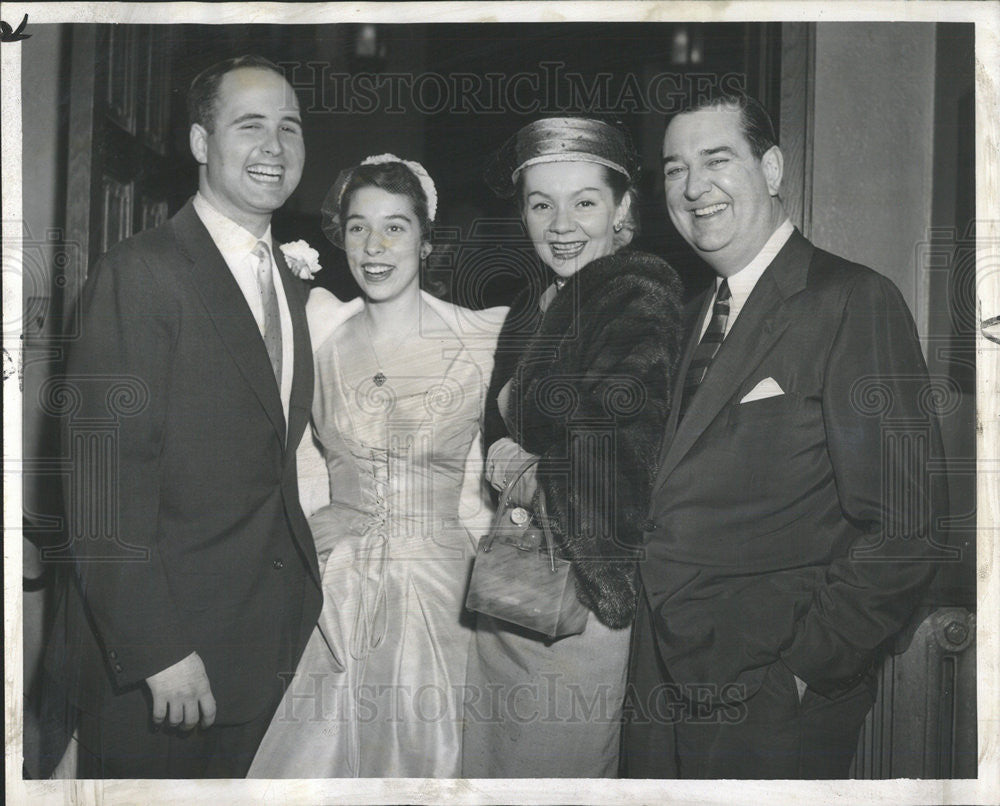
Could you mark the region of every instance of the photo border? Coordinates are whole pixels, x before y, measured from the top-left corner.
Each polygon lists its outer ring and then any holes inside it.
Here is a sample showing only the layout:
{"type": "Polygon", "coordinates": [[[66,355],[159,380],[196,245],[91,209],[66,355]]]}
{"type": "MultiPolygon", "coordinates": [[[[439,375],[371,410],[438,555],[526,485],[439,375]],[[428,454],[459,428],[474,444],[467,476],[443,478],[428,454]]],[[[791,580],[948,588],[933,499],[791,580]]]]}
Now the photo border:
{"type": "MultiPolygon", "coordinates": [[[[4,520],[5,770],[8,803],[188,803],[204,801],[216,804],[271,803],[540,803],[817,803],[873,801],[879,803],[996,803],[1000,789],[1000,576],[996,567],[997,539],[979,541],[977,563],[978,779],[937,781],[913,780],[819,782],[523,779],[496,781],[386,779],[382,780],[168,781],[22,781],[21,761],[23,720],[21,545],[21,426],[19,380],[20,338],[4,332],[4,520]]],[[[976,24],[976,187],[978,304],[977,377],[978,535],[992,535],[1000,516],[1000,491],[996,482],[1000,464],[1000,352],[1000,131],[1000,4],[989,2],[897,2],[838,3],[808,2],[531,2],[321,3],[4,3],[2,18],[15,29],[25,14],[30,18],[25,33],[38,23],[89,23],[310,24],[374,22],[408,23],[597,21],[630,22],[858,21],[971,22],[976,24]]],[[[22,314],[22,288],[6,270],[22,239],[20,52],[25,43],[0,44],[2,91],[3,322],[18,321],[22,314]]]]}

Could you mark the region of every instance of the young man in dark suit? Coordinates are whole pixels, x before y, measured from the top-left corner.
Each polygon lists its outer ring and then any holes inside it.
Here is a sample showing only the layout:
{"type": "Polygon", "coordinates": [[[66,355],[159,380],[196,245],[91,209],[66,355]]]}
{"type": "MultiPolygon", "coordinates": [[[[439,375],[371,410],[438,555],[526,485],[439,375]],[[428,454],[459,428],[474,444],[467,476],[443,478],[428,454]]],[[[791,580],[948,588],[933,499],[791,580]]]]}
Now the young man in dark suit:
{"type": "Polygon", "coordinates": [[[670,119],[664,136],[663,169],[668,212],[678,231],[718,275],[714,284],[689,307],[689,337],[653,490],[641,574],[644,591],[633,643],[631,720],[626,732],[626,772],[633,777],[748,778],[846,778],[862,723],[873,702],[874,668],[882,646],[907,624],[935,570],[939,544],[935,528],[946,506],[942,477],[929,474],[927,462],[942,455],[924,360],[907,305],[893,284],[880,274],[816,248],[791,225],[778,196],[784,166],[769,117],[756,100],[737,95],[707,99],[670,119]]]}
{"type": "Polygon", "coordinates": [[[49,674],[60,680],[79,709],[79,777],[181,778],[243,777],[283,691],[281,674],[291,673],[317,619],[322,598],[313,539],[298,501],[295,450],[307,424],[313,387],[312,357],[304,311],[306,290],[290,271],[271,237],[270,218],[299,184],[305,154],[296,95],[275,65],[257,57],[240,57],[213,66],[194,79],[189,100],[191,150],[199,164],[199,192],[168,223],[114,246],[91,270],[79,302],[80,339],[71,347],[65,384],[77,391],[73,422],[114,422],[111,449],[117,458],[116,478],[92,478],[82,461],[74,466],[66,504],[76,570],[59,609],[48,658],[49,674]],[[109,534],[91,535],[95,510],[111,499],[119,502],[109,534]],[[106,485],[117,484],[117,495],[109,498],[106,485]]]}

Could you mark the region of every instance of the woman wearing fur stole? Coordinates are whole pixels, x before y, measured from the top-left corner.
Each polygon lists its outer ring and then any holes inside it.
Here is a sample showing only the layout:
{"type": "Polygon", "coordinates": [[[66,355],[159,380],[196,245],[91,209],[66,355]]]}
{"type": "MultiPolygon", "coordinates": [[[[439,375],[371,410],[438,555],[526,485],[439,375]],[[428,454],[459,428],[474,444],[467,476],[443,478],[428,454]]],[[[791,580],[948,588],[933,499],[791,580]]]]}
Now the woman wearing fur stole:
{"type": "Polygon", "coordinates": [[[514,502],[529,508],[539,489],[545,497],[551,529],[561,555],[572,562],[578,599],[590,610],[583,633],[552,641],[508,623],[480,614],[468,673],[463,749],[464,777],[614,777],[617,772],[620,727],[643,522],[670,404],[670,390],[680,347],[680,284],[673,270],[656,256],[625,250],[635,231],[634,207],[638,160],[626,130],[591,118],[544,118],[521,129],[491,160],[486,179],[498,196],[514,197],[534,248],[555,279],[541,294],[526,288],[513,304],[500,335],[486,409],[487,479],[500,492],[532,455],[540,459],[511,492],[514,502]]]}

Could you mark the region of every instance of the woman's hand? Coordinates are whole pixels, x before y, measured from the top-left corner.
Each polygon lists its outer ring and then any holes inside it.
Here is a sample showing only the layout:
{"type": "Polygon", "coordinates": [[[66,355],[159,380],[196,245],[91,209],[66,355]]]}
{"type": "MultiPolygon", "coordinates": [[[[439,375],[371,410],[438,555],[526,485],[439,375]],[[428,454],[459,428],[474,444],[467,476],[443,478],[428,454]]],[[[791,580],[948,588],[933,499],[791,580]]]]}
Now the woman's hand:
{"type": "MultiPolygon", "coordinates": [[[[514,440],[505,437],[493,443],[488,452],[486,463],[486,478],[495,489],[502,493],[516,476],[518,470],[529,460],[539,458],[535,455],[525,450],[514,440]]],[[[537,489],[536,464],[523,474],[511,493],[510,500],[516,506],[530,507],[537,489]]]]}

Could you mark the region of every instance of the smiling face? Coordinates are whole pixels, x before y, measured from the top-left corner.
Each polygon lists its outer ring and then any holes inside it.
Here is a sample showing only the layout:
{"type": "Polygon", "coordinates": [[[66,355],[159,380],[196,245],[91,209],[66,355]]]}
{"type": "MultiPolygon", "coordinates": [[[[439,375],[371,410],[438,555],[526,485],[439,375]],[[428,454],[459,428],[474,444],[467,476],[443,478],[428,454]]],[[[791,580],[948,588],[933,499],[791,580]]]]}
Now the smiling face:
{"type": "Polygon", "coordinates": [[[623,218],[629,204],[627,194],[617,203],[603,166],[596,163],[580,161],[563,161],[530,165],[521,174],[522,198],[522,214],[528,233],[541,260],[561,277],[569,277],[595,259],[614,252],[614,225],[623,218]]]}
{"type": "Polygon", "coordinates": [[[192,152],[200,165],[199,190],[219,211],[256,235],[261,235],[266,229],[273,211],[281,207],[297,186],[301,177],[305,154],[300,114],[293,90],[281,76],[270,70],[249,67],[233,70],[222,77],[216,97],[213,132],[198,124],[191,126],[190,141],[192,152]]]}
{"type": "Polygon", "coordinates": [[[777,197],[782,173],[782,156],[776,145],[756,159],[743,132],[738,108],[718,107],[683,113],[673,119],[666,130],[663,146],[664,187],[669,215],[680,234],[717,273],[728,276],[744,268],[757,254],[786,216],[777,197]]]}
{"type": "Polygon", "coordinates": [[[411,199],[406,195],[391,193],[375,186],[361,186],[351,193],[344,224],[344,245],[350,271],[366,296],[371,302],[381,302],[398,299],[402,294],[419,292],[419,262],[430,253],[430,244],[422,240],[420,224],[411,199]]]}

